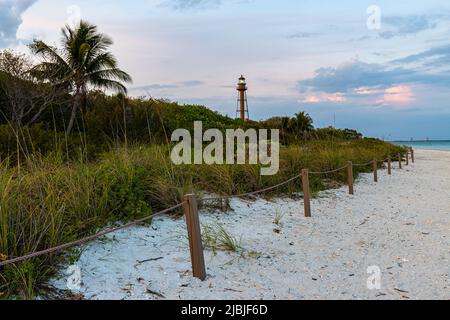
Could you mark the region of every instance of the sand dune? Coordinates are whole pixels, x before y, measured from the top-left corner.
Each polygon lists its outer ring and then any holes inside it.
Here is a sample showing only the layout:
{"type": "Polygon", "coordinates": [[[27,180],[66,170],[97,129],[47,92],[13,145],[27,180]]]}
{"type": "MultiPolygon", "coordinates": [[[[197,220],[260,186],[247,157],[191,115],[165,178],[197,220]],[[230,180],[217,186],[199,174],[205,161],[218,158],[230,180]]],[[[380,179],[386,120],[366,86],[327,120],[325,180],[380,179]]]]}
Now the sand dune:
{"type": "MultiPolygon", "coordinates": [[[[190,263],[184,219],[176,220],[164,217],[157,219],[151,227],[137,227],[109,236],[110,241],[98,241],[87,245],[77,265],[81,268],[83,284],[80,291],[87,299],[342,299],[450,299],[450,152],[430,151],[416,151],[417,162],[400,171],[396,169],[390,177],[385,170],[379,173],[379,184],[373,183],[371,174],[362,176],[355,186],[355,196],[348,196],[346,187],[321,193],[312,203],[312,219],[303,218],[303,202],[289,199],[279,199],[273,202],[264,201],[248,202],[236,199],[232,201],[233,212],[225,213],[202,212],[201,221],[207,225],[221,224],[240,242],[239,253],[205,250],[208,277],[205,283],[191,277],[190,263]],[[376,275],[376,270],[380,271],[380,289],[368,289],[367,281],[376,275]],[[273,224],[277,216],[282,216],[281,225],[273,224]]],[[[67,275],[53,281],[52,285],[65,290],[67,275]]]]}

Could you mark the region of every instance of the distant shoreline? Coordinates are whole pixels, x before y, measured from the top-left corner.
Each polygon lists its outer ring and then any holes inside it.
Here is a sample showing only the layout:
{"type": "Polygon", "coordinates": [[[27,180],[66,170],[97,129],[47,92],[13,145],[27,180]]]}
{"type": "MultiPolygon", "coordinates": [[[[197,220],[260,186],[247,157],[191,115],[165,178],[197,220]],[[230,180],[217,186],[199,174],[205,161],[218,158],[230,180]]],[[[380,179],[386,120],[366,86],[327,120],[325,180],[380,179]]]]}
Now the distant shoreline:
{"type": "Polygon", "coordinates": [[[391,143],[429,143],[438,142],[443,143],[441,142],[446,142],[450,143],[450,140],[422,140],[406,141],[401,140],[399,141],[391,141],[391,143]]]}
{"type": "Polygon", "coordinates": [[[446,152],[446,153],[450,152],[450,149],[426,149],[418,148],[417,150],[430,152],[446,152]]]}
{"type": "Polygon", "coordinates": [[[421,141],[417,140],[415,141],[395,141],[391,142],[392,144],[408,146],[408,147],[412,147],[416,149],[425,150],[433,150],[450,151],[450,140],[430,140],[426,141],[422,140],[421,141]]]}
{"type": "Polygon", "coordinates": [[[409,147],[412,147],[416,149],[425,150],[435,150],[446,151],[450,151],[450,140],[434,140],[422,141],[416,140],[418,141],[396,141],[390,142],[397,145],[405,145],[409,147]]]}

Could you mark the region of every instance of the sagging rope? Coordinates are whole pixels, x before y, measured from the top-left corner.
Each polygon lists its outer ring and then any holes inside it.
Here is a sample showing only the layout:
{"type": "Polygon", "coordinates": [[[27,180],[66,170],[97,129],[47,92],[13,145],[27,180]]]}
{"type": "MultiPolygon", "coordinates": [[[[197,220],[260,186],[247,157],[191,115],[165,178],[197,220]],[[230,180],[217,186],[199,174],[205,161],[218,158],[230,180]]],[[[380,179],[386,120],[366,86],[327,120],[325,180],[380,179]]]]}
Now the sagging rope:
{"type": "Polygon", "coordinates": [[[368,166],[374,163],[372,162],[374,161],[370,161],[370,162],[362,164],[353,164],[354,167],[363,167],[368,166]]]}
{"type": "Polygon", "coordinates": [[[314,175],[319,175],[335,173],[343,170],[349,167],[348,166],[347,164],[346,166],[336,169],[324,172],[309,172],[309,174],[314,175]]]}
{"type": "Polygon", "coordinates": [[[78,240],[64,244],[51,248],[44,250],[36,252],[23,256],[0,262],[0,267],[9,265],[28,260],[34,258],[52,253],[61,251],[65,249],[79,245],[99,238],[108,234],[113,233],[126,228],[144,223],[151,220],[156,217],[166,213],[171,212],[181,207],[187,203],[185,201],[170,208],[165,209],[150,216],[128,223],[121,226],[105,230],[78,240]]]}
{"type": "Polygon", "coordinates": [[[300,178],[302,174],[300,174],[287,180],[281,183],[274,186],[259,190],[247,193],[235,195],[221,196],[207,198],[203,198],[198,201],[204,202],[202,201],[204,201],[225,200],[233,198],[241,198],[251,196],[255,196],[255,195],[271,191],[278,188],[290,183],[300,178]]]}
{"type": "MultiPolygon", "coordinates": [[[[210,201],[223,200],[227,200],[233,198],[241,198],[255,196],[255,195],[271,191],[287,184],[291,182],[296,180],[302,176],[301,174],[296,176],[281,183],[274,186],[259,190],[252,192],[234,195],[221,196],[205,198],[199,199],[200,202],[210,201]]],[[[309,172],[310,175],[319,175],[335,173],[343,170],[349,167],[347,165],[333,170],[322,172],[309,172]]],[[[353,166],[360,167],[368,166],[374,163],[372,161],[362,164],[353,164],[353,166]]],[[[386,160],[379,161],[382,162],[386,162],[389,158],[384,159],[386,160]]]]}

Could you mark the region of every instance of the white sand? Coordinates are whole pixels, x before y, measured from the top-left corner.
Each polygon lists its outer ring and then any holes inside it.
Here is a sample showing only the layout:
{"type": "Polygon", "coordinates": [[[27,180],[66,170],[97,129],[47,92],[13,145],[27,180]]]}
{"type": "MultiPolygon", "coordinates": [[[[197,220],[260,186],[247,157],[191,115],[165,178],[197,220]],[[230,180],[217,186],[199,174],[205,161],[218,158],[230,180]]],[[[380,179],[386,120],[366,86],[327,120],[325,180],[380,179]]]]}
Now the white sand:
{"type": "MultiPolygon", "coordinates": [[[[320,197],[312,201],[313,219],[303,218],[303,202],[283,199],[272,202],[261,200],[254,202],[232,200],[233,212],[225,214],[202,212],[201,220],[205,225],[218,222],[240,240],[243,252],[239,253],[205,251],[208,278],[205,282],[192,278],[184,219],[157,218],[151,227],[137,227],[119,232],[109,237],[113,241],[98,241],[87,245],[77,265],[81,268],[83,284],[80,293],[88,299],[161,299],[163,295],[167,299],[450,299],[450,152],[432,151],[417,151],[415,164],[400,171],[396,169],[390,177],[385,170],[379,173],[379,184],[372,182],[372,175],[365,175],[356,183],[356,196],[348,196],[347,187],[321,193],[320,197]],[[368,290],[367,283],[369,266],[378,266],[381,271],[381,290],[368,290]],[[285,214],[279,227],[273,223],[277,212],[285,214]],[[137,261],[162,258],[138,264],[137,261]],[[275,232],[280,227],[280,233],[275,232]]],[[[64,289],[67,276],[51,281],[54,286],[64,289]]]]}

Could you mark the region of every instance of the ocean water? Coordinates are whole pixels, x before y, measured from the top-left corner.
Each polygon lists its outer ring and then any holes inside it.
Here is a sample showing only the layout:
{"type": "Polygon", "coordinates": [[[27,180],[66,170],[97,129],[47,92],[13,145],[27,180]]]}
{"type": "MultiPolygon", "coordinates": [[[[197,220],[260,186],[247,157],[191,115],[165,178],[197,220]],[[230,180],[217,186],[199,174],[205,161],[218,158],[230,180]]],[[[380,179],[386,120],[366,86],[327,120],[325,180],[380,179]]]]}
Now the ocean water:
{"type": "Polygon", "coordinates": [[[439,150],[450,150],[450,140],[431,140],[429,141],[399,141],[393,142],[396,144],[409,146],[418,149],[439,150]]]}

